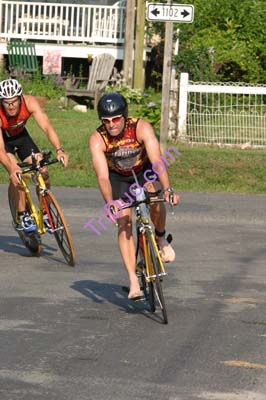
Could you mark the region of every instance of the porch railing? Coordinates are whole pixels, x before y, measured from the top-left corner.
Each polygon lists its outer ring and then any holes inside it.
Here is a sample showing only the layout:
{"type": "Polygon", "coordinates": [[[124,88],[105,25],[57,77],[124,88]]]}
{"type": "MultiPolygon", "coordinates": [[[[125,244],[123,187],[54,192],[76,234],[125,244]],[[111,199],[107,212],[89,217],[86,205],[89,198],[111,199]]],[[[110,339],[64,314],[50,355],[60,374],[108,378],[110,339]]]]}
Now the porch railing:
{"type": "Polygon", "coordinates": [[[0,3],[0,37],[7,40],[14,39],[58,42],[62,43],[69,42],[118,44],[124,42],[125,7],[125,1],[119,1],[114,6],[66,4],[35,2],[15,1],[2,0],[0,3]]]}

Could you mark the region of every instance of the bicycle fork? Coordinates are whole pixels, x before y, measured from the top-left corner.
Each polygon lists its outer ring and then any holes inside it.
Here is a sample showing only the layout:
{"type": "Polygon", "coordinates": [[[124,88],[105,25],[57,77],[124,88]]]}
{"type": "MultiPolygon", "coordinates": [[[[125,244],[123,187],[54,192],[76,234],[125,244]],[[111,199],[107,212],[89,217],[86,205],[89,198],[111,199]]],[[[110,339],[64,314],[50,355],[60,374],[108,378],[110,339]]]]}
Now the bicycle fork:
{"type": "Polygon", "coordinates": [[[146,280],[149,282],[154,280],[157,276],[162,277],[166,275],[167,275],[163,264],[161,258],[153,233],[150,236],[153,246],[154,250],[155,250],[160,269],[159,271],[155,271],[153,264],[147,239],[145,234],[143,232],[140,236],[143,243],[142,244],[142,250],[146,264],[146,280]]]}
{"type": "Polygon", "coordinates": [[[46,196],[47,188],[39,186],[39,195],[41,198],[40,215],[40,219],[41,225],[43,228],[45,233],[46,231],[46,229],[44,227],[43,220],[44,212],[46,213],[51,229],[52,232],[58,231],[64,229],[62,226],[56,227],[54,223],[54,221],[52,217],[50,207],[49,208],[49,203],[47,200],[46,196]]]}
{"type": "Polygon", "coordinates": [[[46,191],[47,191],[45,183],[42,174],[39,172],[37,176],[37,180],[32,182],[36,184],[36,190],[39,200],[39,207],[38,224],[40,233],[45,233],[46,231],[45,227],[44,226],[44,219],[43,221],[44,212],[46,212],[50,225],[54,231],[54,225],[51,217],[49,208],[45,195],[46,191]]]}

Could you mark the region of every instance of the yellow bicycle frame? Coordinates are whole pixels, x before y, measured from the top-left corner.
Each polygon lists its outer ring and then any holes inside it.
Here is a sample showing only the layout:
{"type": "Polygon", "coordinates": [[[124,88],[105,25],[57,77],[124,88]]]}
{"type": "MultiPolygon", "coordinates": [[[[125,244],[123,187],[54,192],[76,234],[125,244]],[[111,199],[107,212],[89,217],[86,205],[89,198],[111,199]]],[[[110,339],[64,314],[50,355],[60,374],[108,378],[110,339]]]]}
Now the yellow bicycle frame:
{"type": "Polygon", "coordinates": [[[46,230],[43,223],[43,217],[44,205],[41,199],[41,194],[42,192],[47,190],[42,174],[38,171],[37,172],[27,173],[21,175],[21,184],[24,190],[26,196],[26,200],[28,204],[29,210],[31,215],[34,219],[38,228],[38,233],[42,234],[46,232],[46,230]],[[35,177],[37,180],[37,184],[39,187],[40,195],[38,196],[39,202],[39,211],[37,211],[37,209],[32,198],[32,196],[29,188],[27,182],[28,179],[31,179],[33,182],[35,177]]]}
{"type": "MultiPolygon", "coordinates": [[[[142,225],[142,231],[138,235],[142,235],[143,247],[143,254],[146,267],[146,279],[148,282],[153,281],[155,280],[156,276],[161,276],[166,275],[166,273],[164,265],[161,258],[155,238],[154,234],[150,225],[149,219],[148,218],[144,218],[139,214],[137,214],[137,224],[142,225]],[[149,247],[145,233],[146,229],[150,231],[150,236],[155,250],[159,265],[160,270],[158,274],[158,275],[155,273],[149,249],[149,247]]],[[[137,265],[137,269],[138,271],[138,267],[137,265]]]]}
{"type": "MultiPolygon", "coordinates": [[[[146,269],[146,277],[147,281],[151,281],[155,279],[157,275],[156,276],[152,262],[151,256],[149,251],[149,247],[145,234],[143,236],[143,244],[144,254],[146,269]]],[[[152,232],[150,238],[151,236],[152,241],[156,254],[159,263],[160,269],[158,276],[162,276],[167,274],[166,273],[165,268],[161,258],[155,238],[154,234],[152,232]]]]}

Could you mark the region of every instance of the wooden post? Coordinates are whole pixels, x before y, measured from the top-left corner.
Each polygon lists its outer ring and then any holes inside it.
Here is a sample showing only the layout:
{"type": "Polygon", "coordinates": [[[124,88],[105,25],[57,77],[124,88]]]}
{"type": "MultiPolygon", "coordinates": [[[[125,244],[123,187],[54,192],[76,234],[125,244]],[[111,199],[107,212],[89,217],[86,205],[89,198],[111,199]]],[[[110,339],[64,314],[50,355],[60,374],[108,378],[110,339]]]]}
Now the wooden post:
{"type": "Polygon", "coordinates": [[[162,95],[161,115],[160,134],[160,143],[161,151],[163,152],[166,150],[168,134],[169,124],[169,98],[171,83],[171,72],[172,58],[173,36],[173,22],[166,22],[165,27],[165,34],[164,57],[163,72],[162,95]]]}
{"type": "Polygon", "coordinates": [[[135,53],[134,76],[134,81],[133,85],[135,89],[140,89],[142,92],[144,89],[144,67],[143,63],[144,41],[144,36],[145,18],[145,14],[146,8],[145,0],[137,0],[137,12],[136,35],[135,53]]]}
{"type": "MultiPolygon", "coordinates": [[[[171,72],[171,86],[170,90],[169,111],[169,135],[171,138],[176,140],[178,135],[178,81],[176,78],[176,72],[177,74],[176,65],[172,63],[171,72]]],[[[174,53],[173,55],[177,56],[179,49],[179,33],[180,29],[176,29],[177,39],[174,46],[174,53]]]]}
{"type": "Polygon", "coordinates": [[[133,60],[134,44],[135,22],[135,0],[127,0],[126,4],[125,39],[124,50],[124,59],[123,68],[125,84],[132,87],[133,77],[133,60]]]}
{"type": "Polygon", "coordinates": [[[0,69],[4,69],[5,65],[4,56],[4,54],[0,54],[0,69]]]}

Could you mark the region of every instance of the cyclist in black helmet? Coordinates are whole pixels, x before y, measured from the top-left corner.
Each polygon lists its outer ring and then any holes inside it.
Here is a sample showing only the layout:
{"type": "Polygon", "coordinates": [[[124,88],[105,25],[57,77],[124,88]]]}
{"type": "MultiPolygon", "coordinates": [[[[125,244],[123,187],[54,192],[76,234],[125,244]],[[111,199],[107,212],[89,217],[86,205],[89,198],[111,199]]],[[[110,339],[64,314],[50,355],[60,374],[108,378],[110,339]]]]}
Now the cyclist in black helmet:
{"type": "MultiPolygon", "coordinates": [[[[8,79],[0,82],[0,161],[9,174],[10,181],[16,200],[19,219],[18,229],[28,232],[35,231],[37,227],[32,217],[27,213],[25,205],[25,194],[18,178],[18,174],[21,173],[21,169],[17,164],[17,155],[21,161],[31,162],[31,154],[32,150],[37,154],[37,158],[41,157],[39,149],[30,136],[25,126],[28,119],[32,116],[45,134],[50,142],[56,150],[58,160],[64,159],[64,165],[67,166],[68,157],[62,147],[58,136],[51,124],[46,114],[42,109],[35,97],[30,95],[23,95],[22,85],[15,79],[8,79]]],[[[43,168],[44,177],[49,186],[48,177],[48,172],[43,168]]],[[[44,220],[49,224],[44,215],[44,220]]]]}
{"type": "MultiPolygon", "coordinates": [[[[125,98],[120,93],[111,93],[103,95],[97,106],[99,119],[103,122],[91,135],[89,141],[89,147],[92,155],[93,165],[97,176],[99,188],[106,203],[110,204],[113,200],[120,200],[128,202],[128,194],[130,187],[134,182],[132,174],[132,168],[137,175],[139,183],[147,186],[149,191],[155,191],[162,187],[166,201],[176,205],[179,201],[179,196],[175,194],[171,187],[166,168],[161,168],[161,171],[156,171],[155,165],[162,165],[159,143],[151,125],[144,120],[128,116],[128,106],[125,98]]],[[[131,209],[125,209],[116,221],[118,226],[118,241],[122,257],[129,277],[130,287],[128,298],[135,300],[139,299],[141,293],[136,273],[135,246],[132,232],[131,209]]],[[[164,263],[174,261],[175,253],[170,244],[165,240],[166,211],[163,202],[151,205],[151,217],[155,227],[155,232],[164,263]]]]}

